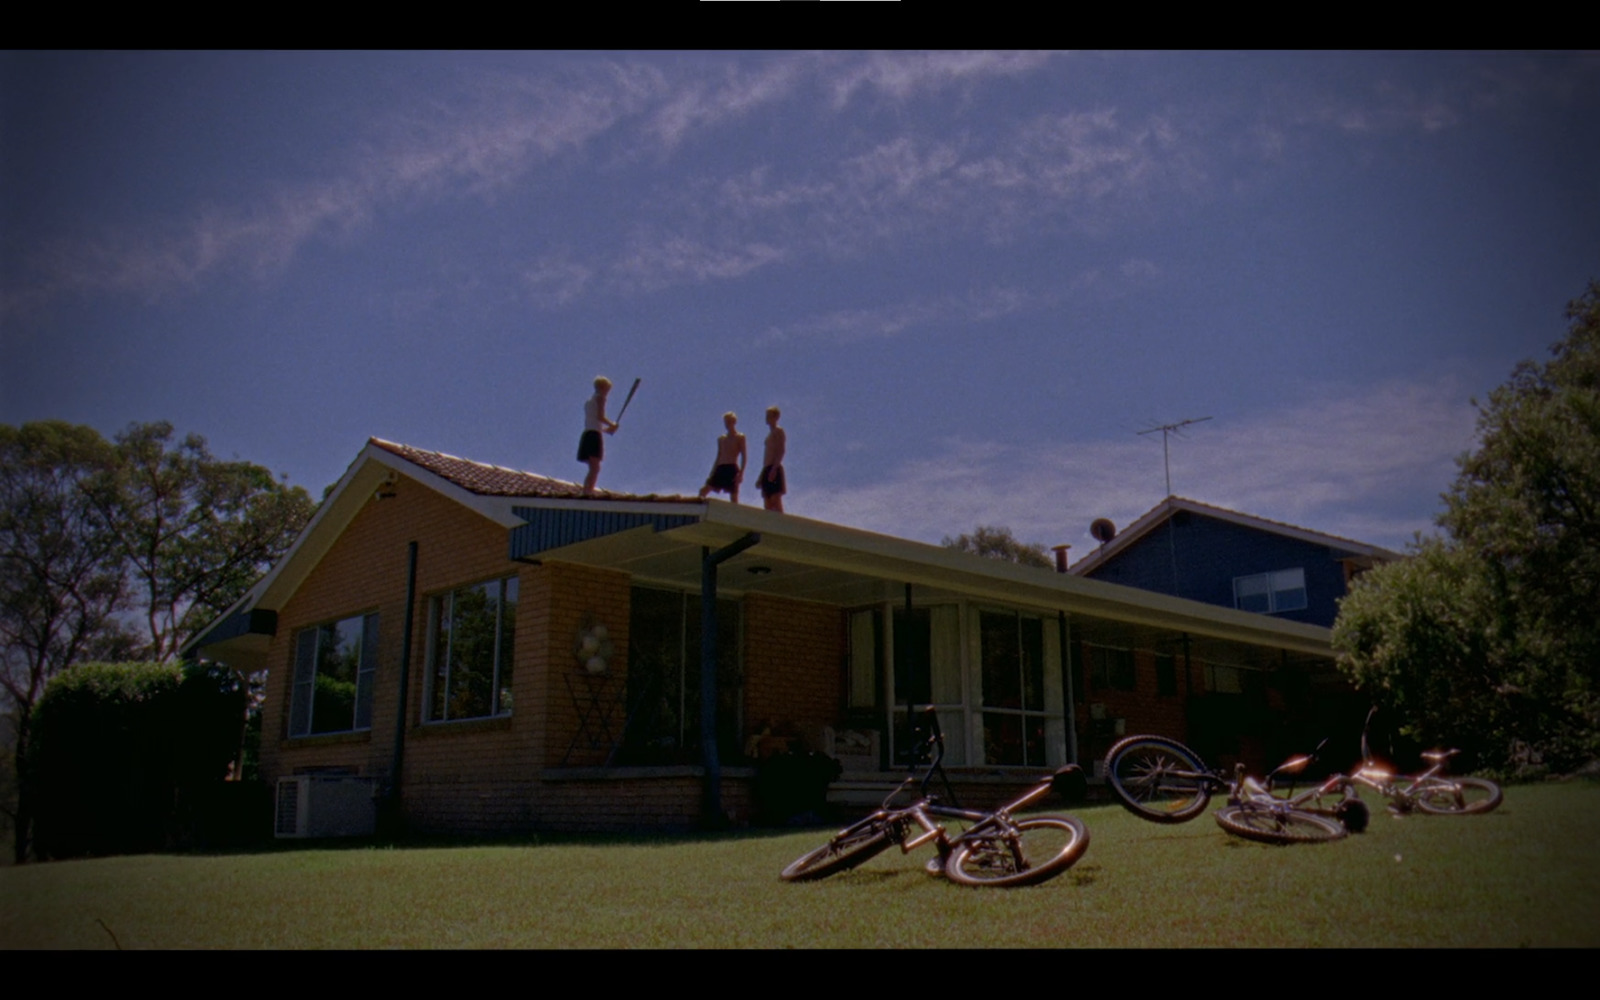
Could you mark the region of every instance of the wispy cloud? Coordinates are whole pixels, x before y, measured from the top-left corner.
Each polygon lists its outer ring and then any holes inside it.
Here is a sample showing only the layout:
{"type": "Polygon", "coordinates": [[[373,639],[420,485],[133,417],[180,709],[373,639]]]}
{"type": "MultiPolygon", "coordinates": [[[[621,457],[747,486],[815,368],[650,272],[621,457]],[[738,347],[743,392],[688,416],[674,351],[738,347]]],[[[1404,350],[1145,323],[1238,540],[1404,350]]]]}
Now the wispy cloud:
{"type": "Polygon", "coordinates": [[[627,291],[651,291],[677,284],[729,279],[741,276],[782,259],[785,251],[765,243],[755,242],[729,246],[711,246],[685,237],[670,237],[657,241],[640,241],[613,265],[610,276],[615,285],[627,291]]]}
{"type": "Polygon", "coordinates": [[[578,298],[588,285],[593,275],[592,269],[564,255],[545,255],[524,269],[523,278],[528,296],[535,304],[548,307],[566,305],[578,298]]]}
{"type": "MultiPolygon", "coordinates": [[[[1321,395],[1283,412],[1248,414],[1196,428],[1172,446],[1173,489],[1182,496],[1399,550],[1416,531],[1430,531],[1439,496],[1454,476],[1454,457],[1471,445],[1475,411],[1453,379],[1428,382],[1391,382],[1335,396],[1321,395]]],[[[1159,438],[1129,434],[1126,439],[1021,445],[971,439],[946,441],[937,456],[910,460],[870,484],[838,484],[807,497],[801,514],[934,542],[982,523],[1008,525],[1024,540],[1073,544],[1075,557],[1094,545],[1087,528],[1097,516],[1125,525],[1158,503],[1165,492],[1159,438]]]]}
{"type": "Polygon", "coordinates": [[[1296,130],[1357,134],[1450,128],[1476,109],[1594,81],[1597,60],[1574,59],[1564,73],[1552,74],[1547,61],[1465,57],[1427,73],[1385,73],[1395,62],[1379,60],[1364,96],[1278,95],[1275,109],[1250,122],[1202,113],[1178,99],[1158,111],[1030,90],[1040,110],[1021,121],[980,113],[995,86],[1066,64],[1046,53],[845,53],[571,60],[521,73],[487,72],[386,116],[309,178],[279,180],[249,204],[198,207],[168,218],[114,221],[96,239],[23,248],[15,258],[26,262],[0,292],[0,311],[7,315],[64,296],[128,294],[153,302],[226,272],[270,280],[310,242],[355,233],[387,214],[464,198],[511,198],[542,179],[569,176],[546,166],[580,164],[591,176],[616,171],[621,199],[655,235],[643,240],[634,229],[596,231],[580,267],[617,276],[611,284],[543,271],[536,262],[521,269],[537,303],[563,305],[599,287],[651,291],[678,282],[734,278],[780,260],[849,259],[892,245],[980,236],[996,243],[1025,239],[1056,229],[1105,228],[1132,214],[1153,212],[1161,194],[1204,190],[1231,148],[1266,162],[1284,157],[1296,130]],[[668,199],[621,171],[654,155],[696,172],[668,199]],[[800,157],[782,141],[796,133],[818,136],[800,157]]]}
{"type": "Polygon", "coordinates": [[[963,295],[946,295],[924,300],[910,300],[878,307],[838,310],[767,329],[762,339],[768,342],[820,336],[846,342],[881,337],[892,337],[921,327],[991,321],[1036,306],[1036,299],[1019,288],[1006,286],[973,291],[963,295]]]}
{"type": "Polygon", "coordinates": [[[938,52],[934,53],[880,53],[838,68],[827,82],[835,108],[842,108],[855,97],[865,92],[902,101],[921,92],[996,76],[1016,75],[1036,70],[1053,57],[1050,53],[1030,52],[938,52]]]}
{"type": "Polygon", "coordinates": [[[125,224],[83,244],[52,244],[32,254],[27,275],[0,298],[0,307],[13,313],[59,296],[110,292],[135,294],[149,302],[188,288],[215,272],[236,268],[265,279],[288,262],[308,240],[357,227],[387,205],[470,195],[490,196],[525,177],[532,168],[593,141],[659,98],[664,81],[654,69],[603,64],[582,81],[558,83],[497,75],[424,108],[395,113],[346,154],[346,166],[327,179],[276,184],[252,205],[199,209],[186,219],[160,220],[142,230],[125,224]]]}
{"type": "Polygon", "coordinates": [[[727,69],[719,79],[707,81],[692,80],[677,89],[650,117],[647,129],[669,149],[675,147],[691,134],[749,114],[770,104],[789,97],[808,75],[811,60],[790,57],[773,62],[750,72],[735,67],[727,69]]]}

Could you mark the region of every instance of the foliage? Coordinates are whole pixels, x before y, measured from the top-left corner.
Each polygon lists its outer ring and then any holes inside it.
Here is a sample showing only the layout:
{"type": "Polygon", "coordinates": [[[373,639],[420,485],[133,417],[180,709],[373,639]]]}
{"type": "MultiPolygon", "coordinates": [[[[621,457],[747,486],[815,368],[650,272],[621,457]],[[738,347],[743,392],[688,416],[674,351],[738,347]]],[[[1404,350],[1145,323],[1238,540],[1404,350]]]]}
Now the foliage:
{"type": "Polygon", "coordinates": [[[186,640],[222,612],[288,548],[315,508],[305,490],[278,482],[266,468],[243,461],[220,461],[210,454],[202,437],[192,434],[176,442],[170,423],[133,424],[116,438],[116,473],[94,497],[106,523],[113,528],[143,609],[149,641],[142,655],[155,661],[173,658],[186,640]]]}
{"type": "Polygon", "coordinates": [[[1592,283],[1586,293],[1568,306],[1569,333],[1543,365],[1525,360],[1479,409],[1477,450],[1462,457],[1439,522],[1448,537],[1421,544],[1411,561],[1374,570],[1357,582],[1342,606],[1333,637],[1344,668],[1357,684],[1413,722],[1410,733],[1428,742],[1472,743],[1486,762],[1498,768],[1570,769],[1600,754],[1600,555],[1600,283],[1592,283]]]}
{"type": "Polygon", "coordinates": [[[22,767],[35,789],[34,848],[40,858],[148,850],[173,845],[192,825],[191,811],[210,787],[221,783],[236,754],[246,697],[242,684],[226,671],[202,667],[149,663],[84,663],[52,680],[33,711],[33,734],[22,767]]]}
{"type": "MultiPolygon", "coordinates": [[[[26,755],[32,710],[49,680],[75,663],[91,659],[170,659],[200,627],[227,608],[289,545],[314,509],[306,491],[276,481],[267,469],[248,463],[215,459],[197,434],[175,442],[170,424],[133,424],[109,443],[94,428],[48,421],[0,428],[0,658],[0,691],[15,720],[15,754],[26,755]]],[[[13,813],[16,858],[26,857],[31,796],[29,783],[19,782],[13,813]]]]}
{"type": "Polygon", "coordinates": [[[114,554],[118,540],[99,517],[90,499],[91,487],[109,473],[115,462],[115,452],[94,429],[54,421],[13,427],[0,424],[0,640],[4,649],[0,682],[13,704],[25,711],[38,699],[46,682],[118,628],[114,616],[122,601],[125,574],[114,554]]]}
{"type": "Polygon", "coordinates": [[[1364,691],[1402,722],[1402,731],[1430,745],[1447,744],[1463,749],[1470,760],[1493,759],[1510,744],[1509,720],[1503,717],[1496,676],[1498,650],[1493,603],[1481,566],[1469,554],[1438,539],[1421,543],[1409,558],[1371,570],[1353,582],[1334,627],[1334,643],[1341,653],[1341,666],[1364,691]]]}
{"type": "Polygon", "coordinates": [[[945,536],[940,543],[945,547],[955,549],[984,557],[1017,563],[1021,565],[1049,569],[1055,566],[1045,547],[1038,543],[1024,543],[1016,539],[1008,527],[978,525],[971,534],[962,534],[955,537],[945,536]]]}
{"type": "MultiPolygon", "coordinates": [[[[99,518],[88,491],[115,465],[114,449],[93,429],[52,421],[14,427],[0,424],[0,685],[10,730],[5,763],[10,766],[28,742],[30,713],[49,680],[76,661],[117,644],[125,637],[115,616],[123,601],[125,573],[115,554],[116,539],[99,518]]],[[[11,818],[18,860],[24,856],[31,814],[31,796],[9,766],[3,803],[11,818]]]]}

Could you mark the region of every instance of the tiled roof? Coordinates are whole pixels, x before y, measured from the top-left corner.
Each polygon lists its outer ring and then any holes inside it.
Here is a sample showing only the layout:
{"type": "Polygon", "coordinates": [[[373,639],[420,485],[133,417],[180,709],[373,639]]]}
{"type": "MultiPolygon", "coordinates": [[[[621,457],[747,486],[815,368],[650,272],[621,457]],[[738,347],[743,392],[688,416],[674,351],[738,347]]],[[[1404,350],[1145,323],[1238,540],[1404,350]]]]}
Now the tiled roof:
{"type": "MultiPolygon", "coordinates": [[[[561,499],[584,499],[581,484],[483,463],[439,452],[426,450],[373,437],[369,439],[369,444],[399,457],[477,495],[561,499]]],[[[652,494],[641,495],[598,489],[592,499],[633,501],[698,502],[696,497],[652,494]]]]}

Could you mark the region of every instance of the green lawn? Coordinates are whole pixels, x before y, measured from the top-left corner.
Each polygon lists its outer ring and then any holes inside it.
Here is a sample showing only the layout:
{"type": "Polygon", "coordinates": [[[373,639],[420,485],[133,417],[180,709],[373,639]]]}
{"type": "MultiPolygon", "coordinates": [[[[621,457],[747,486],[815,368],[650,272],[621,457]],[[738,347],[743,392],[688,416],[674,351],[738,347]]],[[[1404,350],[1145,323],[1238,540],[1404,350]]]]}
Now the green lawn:
{"type": "Polygon", "coordinates": [[[1378,806],[1370,832],[1331,844],[1274,848],[1227,837],[1208,816],[1173,828],[1146,823],[1112,805],[1074,809],[1092,831],[1089,852],[1071,871],[1039,887],[1009,890],[964,889],[922,873],[929,850],[885,853],[856,871],[811,884],[782,884],[777,871],[832,832],[820,830],[668,839],[576,839],[481,846],[277,850],[251,854],[124,857],[0,868],[0,947],[92,949],[123,948],[224,948],[919,947],[1452,946],[1457,947],[1600,946],[1600,784],[1572,783],[1509,788],[1503,807],[1488,816],[1391,818],[1378,806]]]}

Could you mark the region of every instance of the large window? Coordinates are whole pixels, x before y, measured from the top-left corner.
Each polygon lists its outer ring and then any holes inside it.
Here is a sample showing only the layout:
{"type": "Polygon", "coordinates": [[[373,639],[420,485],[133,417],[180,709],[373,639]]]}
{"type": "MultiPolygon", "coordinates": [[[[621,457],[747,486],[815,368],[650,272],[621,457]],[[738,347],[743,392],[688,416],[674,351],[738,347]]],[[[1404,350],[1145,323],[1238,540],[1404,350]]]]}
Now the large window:
{"type": "Polygon", "coordinates": [[[296,634],[293,685],[290,708],[289,736],[296,737],[370,729],[376,665],[378,614],[372,613],[301,630],[296,634]]]}
{"type": "Polygon", "coordinates": [[[1047,738],[1045,644],[1043,622],[1040,618],[1007,612],[982,611],[979,615],[984,748],[985,763],[1003,765],[1043,765],[1047,759],[1047,738]]]}
{"type": "Polygon", "coordinates": [[[1235,605],[1238,609],[1261,613],[1273,613],[1302,610],[1308,607],[1304,568],[1296,568],[1234,578],[1235,605]]]}
{"type": "Polygon", "coordinates": [[[463,588],[433,598],[430,605],[428,688],[425,699],[426,721],[437,722],[505,715],[512,711],[512,683],[516,605],[518,600],[518,579],[510,577],[463,588]]]}
{"type": "MultiPolygon", "coordinates": [[[[701,603],[700,595],[638,587],[631,589],[627,699],[629,709],[623,744],[616,763],[651,765],[701,763],[701,603]]],[[[734,600],[717,601],[717,710],[719,758],[730,761],[741,754],[742,673],[740,667],[740,605],[734,600]]]]}
{"type": "Polygon", "coordinates": [[[892,612],[893,674],[894,704],[890,706],[896,763],[907,764],[921,734],[912,732],[921,723],[906,713],[908,703],[915,711],[930,706],[935,708],[946,737],[945,763],[956,765],[967,763],[966,732],[962,677],[960,608],[952,604],[922,608],[896,606],[892,612]]]}
{"type": "MultiPolygon", "coordinates": [[[[946,740],[945,765],[998,765],[1039,767],[1064,763],[1065,737],[1064,699],[1059,632],[1050,618],[1014,611],[952,603],[909,608],[894,606],[851,613],[850,678],[865,677],[875,662],[891,665],[884,680],[891,689],[889,701],[878,706],[878,717],[892,741],[894,761],[905,763],[917,739],[906,711],[908,703],[917,712],[931,705],[936,711],[946,740]],[[887,619],[893,627],[878,630],[870,627],[874,620],[887,619]],[[886,642],[893,655],[883,656],[877,642],[886,642]]],[[[864,706],[851,687],[850,705],[864,706]]]]}

